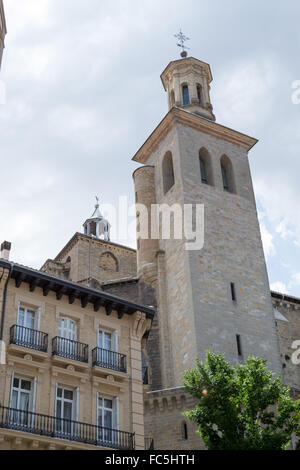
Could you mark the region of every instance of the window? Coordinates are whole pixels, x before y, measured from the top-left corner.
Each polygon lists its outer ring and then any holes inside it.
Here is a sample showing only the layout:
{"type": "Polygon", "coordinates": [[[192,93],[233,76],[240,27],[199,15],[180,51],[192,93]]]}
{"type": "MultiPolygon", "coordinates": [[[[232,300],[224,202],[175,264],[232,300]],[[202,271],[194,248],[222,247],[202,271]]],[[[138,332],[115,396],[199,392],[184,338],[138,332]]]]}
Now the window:
{"type": "Polygon", "coordinates": [[[20,305],[18,309],[17,323],[16,334],[16,339],[22,343],[27,344],[31,344],[34,342],[34,338],[36,338],[34,330],[39,330],[40,314],[40,310],[35,311],[33,308],[29,308],[20,305]]]}
{"type": "Polygon", "coordinates": [[[201,97],[202,93],[201,86],[199,85],[197,85],[197,96],[199,104],[203,103],[202,102],[202,98],[201,97]]]}
{"type": "Polygon", "coordinates": [[[240,335],[237,334],[236,336],[237,348],[238,356],[241,357],[242,357],[243,353],[242,355],[241,339],[240,335]]]}
{"type": "Polygon", "coordinates": [[[62,338],[71,340],[76,341],[77,339],[77,326],[76,322],[66,317],[61,317],[59,320],[59,336],[62,338]]]}
{"type": "Polygon", "coordinates": [[[118,367],[118,354],[114,354],[118,352],[118,334],[117,330],[113,332],[103,331],[105,330],[99,330],[98,335],[98,345],[99,351],[98,349],[97,355],[98,361],[102,363],[109,364],[114,367],[118,367]]]}
{"type": "Polygon", "coordinates": [[[20,306],[18,310],[18,317],[17,322],[18,326],[19,326],[32,329],[36,326],[35,321],[36,317],[36,313],[34,310],[20,306]]]}
{"type": "Polygon", "coordinates": [[[207,177],[206,168],[206,164],[202,157],[200,157],[200,163],[201,179],[202,183],[208,184],[207,183],[207,177]]]}
{"type": "Polygon", "coordinates": [[[186,422],[183,422],[182,425],[182,437],[184,440],[188,440],[188,431],[186,422]]]}
{"type": "Polygon", "coordinates": [[[109,252],[104,252],[100,257],[100,268],[106,271],[117,272],[119,271],[119,267],[117,258],[111,253],[109,252]]]}
{"type": "Polygon", "coordinates": [[[163,186],[164,194],[165,194],[173,187],[175,183],[174,174],[173,161],[172,154],[171,152],[167,152],[164,157],[162,165],[163,179],[163,186]]]}
{"type": "Polygon", "coordinates": [[[212,168],[211,157],[209,153],[206,148],[200,148],[199,155],[200,171],[202,183],[210,185],[213,185],[213,175],[212,168]]]}
{"type": "Polygon", "coordinates": [[[182,89],[183,99],[183,105],[185,106],[190,104],[189,91],[188,87],[187,85],[183,85],[182,89]]]}
{"type": "Polygon", "coordinates": [[[234,180],[233,167],[231,162],[229,158],[225,155],[223,155],[221,159],[221,171],[222,175],[223,189],[228,192],[235,193],[235,184],[234,180]]]}
{"type": "Polygon", "coordinates": [[[76,322],[66,317],[61,317],[59,320],[59,349],[60,353],[68,357],[72,356],[77,357],[78,353],[78,349],[76,341],[77,341],[77,326],[76,322]]]}
{"type": "Polygon", "coordinates": [[[57,386],[56,391],[56,405],[55,409],[56,425],[56,432],[63,434],[74,434],[75,430],[74,427],[74,423],[70,422],[78,418],[76,415],[76,395],[75,390],[65,388],[61,386],[57,386]]]}
{"type": "Polygon", "coordinates": [[[32,380],[25,378],[14,377],[14,374],[12,377],[12,382],[11,397],[10,406],[13,410],[11,412],[10,417],[10,421],[16,424],[25,426],[30,424],[30,417],[29,413],[32,409],[33,405],[33,385],[32,380]]]}
{"type": "Polygon", "coordinates": [[[98,336],[98,347],[107,350],[112,351],[113,345],[113,337],[112,333],[107,332],[100,330],[99,329],[98,336]]]}
{"type": "Polygon", "coordinates": [[[235,301],[236,301],[236,297],[235,284],[233,283],[231,283],[231,292],[232,300],[235,301]]]}
{"type": "Polygon", "coordinates": [[[175,97],[174,90],[172,90],[170,94],[170,105],[172,108],[175,104],[175,97]]]}
{"type": "Polygon", "coordinates": [[[222,175],[223,186],[224,190],[229,191],[228,177],[227,172],[227,171],[224,165],[221,165],[222,175]]]}
{"type": "Polygon", "coordinates": [[[119,429],[119,414],[118,405],[119,401],[118,398],[106,397],[102,396],[98,396],[97,403],[97,422],[99,427],[97,431],[98,435],[98,440],[111,443],[118,441],[118,433],[113,432],[113,429],[119,429]]]}

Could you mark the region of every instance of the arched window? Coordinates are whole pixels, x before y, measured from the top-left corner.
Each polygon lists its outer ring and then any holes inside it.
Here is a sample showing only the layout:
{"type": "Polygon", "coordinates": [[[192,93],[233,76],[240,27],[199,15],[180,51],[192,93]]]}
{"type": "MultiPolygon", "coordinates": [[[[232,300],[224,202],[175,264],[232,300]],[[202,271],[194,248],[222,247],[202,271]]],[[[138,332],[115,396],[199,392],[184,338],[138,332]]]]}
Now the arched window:
{"type": "Polygon", "coordinates": [[[164,194],[165,194],[173,187],[175,183],[174,174],[173,163],[172,154],[170,151],[165,154],[162,165],[163,181],[163,186],[164,194]]]}
{"type": "Polygon", "coordinates": [[[223,187],[224,191],[235,193],[235,184],[234,180],[233,167],[230,159],[225,155],[223,155],[220,162],[221,166],[222,179],[223,187]]]}
{"type": "Polygon", "coordinates": [[[175,104],[175,94],[173,89],[170,94],[170,104],[172,108],[175,104]]]}
{"type": "Polygon", "coordinates": [[[183,85],[182,89],[183,99],[183,105],[185,106],[190,104],[189,91],[188,87],[187,85],[183,85]]]}
{"type": "Polygon", "coordinates": [[[182,425],[182,439],[187,440],[188,440],[188,431],[186,422],[183,422],[182,425]]]}
{"type": "Polygon", "coordinates": [[[210,185],[213,185],[213,175],[212,168],[211,157],[208,151],[203,147],[199,152],[199,157],[200,169],[201,179],[202,183],[210,185]]]}
{"type": "Polygon", "coordinates": [[[199,104],[203,103],[202,102],[202,89],[201,85],[197,85],[197,96],[199,104]]]}
{"type": "Polygon", "coordinates": [[[117,258],[111,253],[109,252],[104,252],[100,257],[100,268],[101,268],[106,271],[117,272],[119,271],[119,267],[117,258]]]}

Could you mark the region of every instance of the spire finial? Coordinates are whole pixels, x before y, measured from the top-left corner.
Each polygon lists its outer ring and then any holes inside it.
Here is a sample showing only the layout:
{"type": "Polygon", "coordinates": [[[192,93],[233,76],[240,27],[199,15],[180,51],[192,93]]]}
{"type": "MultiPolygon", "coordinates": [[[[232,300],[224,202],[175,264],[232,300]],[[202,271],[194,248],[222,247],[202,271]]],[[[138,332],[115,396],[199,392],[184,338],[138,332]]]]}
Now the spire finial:
{"type": "Polygon", "coordinates": [[[96,196],[95,195],[96,203],[95,207],[98,208],[99,208],[99,198],[100,197],[96,196]]]}
{"type": "Polygon", "coordinates": [[[183,34],[181,29],[180,27],[180,32],[177,34],[173,36],[180,41],[179,42],[178,44],[177,42],[177,46],[181,48],[182,48],[181,57],[183,58],[187,57],[187,53],[186,49],[190,49],[185,45],[186,40],[187,41],[191,39],[189,38],[183,34]]]}

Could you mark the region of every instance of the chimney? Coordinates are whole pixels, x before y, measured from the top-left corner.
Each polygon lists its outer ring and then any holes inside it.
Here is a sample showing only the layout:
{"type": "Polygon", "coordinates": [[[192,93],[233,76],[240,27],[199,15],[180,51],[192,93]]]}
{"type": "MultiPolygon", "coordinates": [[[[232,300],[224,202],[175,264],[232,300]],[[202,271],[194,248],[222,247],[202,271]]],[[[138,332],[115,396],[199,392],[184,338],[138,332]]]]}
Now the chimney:
{"type": "Polygon", "coordinates": [[[11,247],[11,243],[7,241],[5,241],[1,244],[0,257],[8,261],[9,259],[11,247]]]}

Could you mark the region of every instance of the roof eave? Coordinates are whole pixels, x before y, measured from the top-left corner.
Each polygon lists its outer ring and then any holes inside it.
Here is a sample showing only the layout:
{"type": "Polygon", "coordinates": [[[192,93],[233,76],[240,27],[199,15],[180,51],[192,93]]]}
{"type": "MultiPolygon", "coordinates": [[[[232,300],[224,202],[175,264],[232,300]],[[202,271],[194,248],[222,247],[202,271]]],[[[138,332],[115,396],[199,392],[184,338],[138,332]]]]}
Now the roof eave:
{"type": "Polygon", "coordinates": [[[204,132],[210,130],[210,131],[214,130],[214,134],[218,137],[230,141],[236,145],[245,147],[247,151],[250,151],[258,141],[258,139],[252,137],[217,123],[209,120],[178,107],[173,107],[160,122],[144,143],[136,153],[132,159],[134,161],[144,164],[146,163],[149,157],[148,155],[153,149],[157,147],[168,132],[168,128],[171,129],[171,124],[175,122],[180,122],[186,125],[194,125],[204,132]]]}
{"type": "Polygon", "coordinates": [[[2,259],[0,259],[0,267],[6,268],[11,270],[11,279],[15,280],[17,288],[24,282],[29,284],[33,290],[38,287],[43,288],[43,295],[47,296],[51,290],[56,293],[58,300],[64,295],[71,296],[81,301],[83,309],[89,302],[94,304],[94,309],[103,306],[109,310],[116,310],[120,318],[125,314],[131,315],[138,311],[145,313],[147,318],[153,319],[155,312],[152,308],[123,299],[117,296],[70,281],[64,280],[60,278],[2,259]]]}

